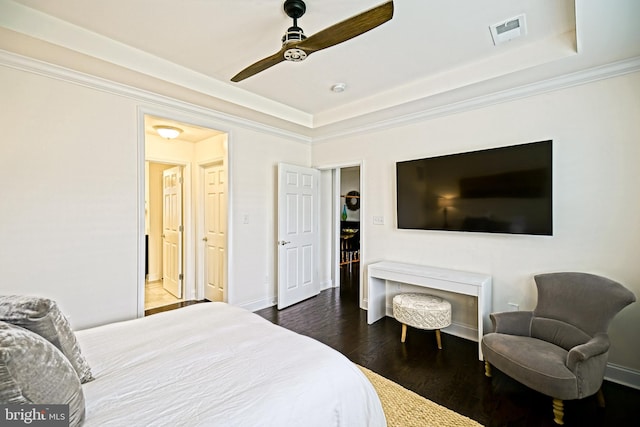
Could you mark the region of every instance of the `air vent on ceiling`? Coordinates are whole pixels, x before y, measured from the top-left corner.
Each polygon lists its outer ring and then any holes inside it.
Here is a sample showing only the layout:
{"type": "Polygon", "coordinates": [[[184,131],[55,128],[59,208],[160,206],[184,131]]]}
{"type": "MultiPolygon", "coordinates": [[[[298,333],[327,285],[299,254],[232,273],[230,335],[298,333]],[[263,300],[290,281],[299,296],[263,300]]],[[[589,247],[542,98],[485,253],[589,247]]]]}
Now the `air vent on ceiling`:
{"type": "Polygon", "coordinates": [[[506,42],[518,37],[526,35],[526,22],[525,15],[522,14],[490,26],[490,30],[493,38],[494,45],[506,42]]]}

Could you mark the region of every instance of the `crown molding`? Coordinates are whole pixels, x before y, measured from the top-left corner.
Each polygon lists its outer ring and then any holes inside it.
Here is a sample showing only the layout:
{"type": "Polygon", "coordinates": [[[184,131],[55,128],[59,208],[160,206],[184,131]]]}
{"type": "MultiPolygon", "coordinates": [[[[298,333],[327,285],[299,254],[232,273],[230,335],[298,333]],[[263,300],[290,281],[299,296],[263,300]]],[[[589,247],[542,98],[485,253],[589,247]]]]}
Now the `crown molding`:
{"type": "Polygon", "coordinates": [[[366,116],[311,130],[311,136],[268,125],[252,120],[189,103],[148,91],[48,63],[0,49],[0,65],[56,79],[102,91],[186,113],[200,115],[221,122],[221,128],[228,128],[231,124],[308,144],[325,142],[334,139],[393,128],[458,113],[525,98],[640,71],[640,56],[623,60],[504,90],[456,102],[446,103],[433,107],[422,108],[419,101],[366,116]]]}
{"type": "Polygon", "coordinates": [[[206,116],[208,120],[219,121],[222,129],[233,125],[289,139],[308,144],[312,142],[311,138],[305,135],[265,124],[252,120],[218,111],[138,88],[119,83],[92,75],[87,74],[0,49],[0,66],[11,68],[63,81],[69,83],[101,91],[134,100],[138,102],[146,103],[184,113],[206,116]]]}
{"type": "Polygon", "coordinates": [[[485,107],[497,104],[521,99],[576,86],[616,77],[640,71],[640,56],[602,65],[544,80],[455,102],[444,104],[429,108],[420,109],[419,101],[414,102],[414,110],[407,113],[395,113],[399,108],[386,110],[380,114],[385,116],[375,120],[374,113],[361,124],[351,125],[347,122],[340,123],[334,126],[328,125],[325,129],[319,128],[313,138],[314,143],[370,132],[383,130],[432,119],[485,107]]]}
{"type": "Polygon", "coordinates": [[[177,84],[191,90],[223,100],[227,102],[257,111],[301,126],[310,127],[312,122],[312,116],[308,113],[208,76],[93,32],[76,25],[13,1],[4,1],[0,6],[0,26],[15,32],[39,39],[134,71],[177,84]]]}

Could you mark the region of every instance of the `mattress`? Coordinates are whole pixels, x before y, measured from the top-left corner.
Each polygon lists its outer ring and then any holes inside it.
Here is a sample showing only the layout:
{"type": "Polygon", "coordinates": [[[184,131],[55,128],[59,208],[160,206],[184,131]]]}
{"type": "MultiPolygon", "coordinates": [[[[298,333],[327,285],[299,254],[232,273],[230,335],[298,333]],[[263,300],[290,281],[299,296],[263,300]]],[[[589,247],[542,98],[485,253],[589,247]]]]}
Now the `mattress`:
{"type": "Polygon", "coordinates": [[[379,399],[372,385],[355,365],[340,353],[317,341],[277,326],[251,312],[223,303],[210,302],[194,305],[137,319],[77,331],[77,338],[96,380],[83,385],[86,402],[86,426],[323,426],[385,426],[386,422],[379,399]]]}

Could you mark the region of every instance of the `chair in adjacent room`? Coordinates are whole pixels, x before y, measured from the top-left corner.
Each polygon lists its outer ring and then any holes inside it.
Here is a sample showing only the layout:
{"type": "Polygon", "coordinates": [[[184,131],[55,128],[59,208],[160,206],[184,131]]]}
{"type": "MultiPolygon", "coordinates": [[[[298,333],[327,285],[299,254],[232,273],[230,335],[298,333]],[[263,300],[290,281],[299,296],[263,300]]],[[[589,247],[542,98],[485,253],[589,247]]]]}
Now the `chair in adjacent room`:
{"type": "Polygon", "coordinates": [[[481,343],[485,361],[486,375],[491,377],[491,366],[530,388],[553,398],[554,422],[563,425],[564,400],[580,399],[598,393],[598,403],[604,407],[604,398],[601,390],[610,344],[607,332],[610,321],[625,307],[635,301],[635,295],[619,283],[601,276],[585,273],[562,272],[538,275],[534,277],[538,291],[537,307],[532,311],[523,311],[496,313],[490,315],[495,331],[485,335],[481,343]]]}

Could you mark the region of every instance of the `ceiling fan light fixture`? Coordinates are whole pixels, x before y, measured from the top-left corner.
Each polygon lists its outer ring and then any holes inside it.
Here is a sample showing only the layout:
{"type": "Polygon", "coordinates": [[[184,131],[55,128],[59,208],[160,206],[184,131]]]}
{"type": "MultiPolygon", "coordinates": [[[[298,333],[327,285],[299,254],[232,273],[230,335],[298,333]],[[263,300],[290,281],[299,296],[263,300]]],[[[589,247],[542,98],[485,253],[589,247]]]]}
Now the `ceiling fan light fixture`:
{"type": "Polygon", "coordinates": [[[178,137],[183,131],[182,129],[175,127],[163,125],[156,125],[158,126],[153,126],[154,130],[162,137],[166,139],[174,139],[178,137]]]}
{"type": "Polygon", "coordinates": [[[284,57],[287,61],[298,62],[303,61],[307,56],[306,52],[300,49],[296,48],[292,48],[284,52],[284,57]]]}

